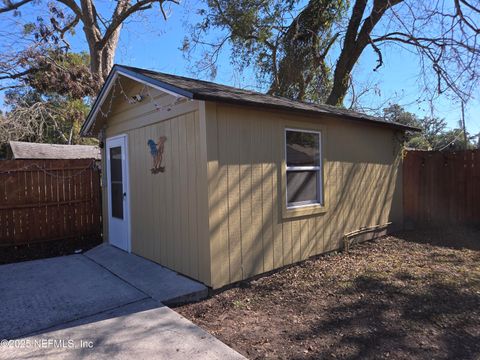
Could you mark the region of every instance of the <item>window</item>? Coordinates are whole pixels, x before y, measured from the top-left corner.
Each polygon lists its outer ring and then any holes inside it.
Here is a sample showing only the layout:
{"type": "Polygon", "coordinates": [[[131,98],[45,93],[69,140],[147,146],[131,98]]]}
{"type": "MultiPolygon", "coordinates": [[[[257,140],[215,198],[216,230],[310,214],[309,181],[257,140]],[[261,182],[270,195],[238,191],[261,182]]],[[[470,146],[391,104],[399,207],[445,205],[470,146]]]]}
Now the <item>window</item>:
{"type": "Polygon", "coordinates": [[[111,147],[110,150],[110,170],[111,192],[111,205],[112,217],[123,219],[123,188],[122,165],[122,147],[111,147]]]}
{"type": "Polygon", "coordinates": [[[321,145],[321,132],[292,129],[285,129],[285,152],[286,174],[285,178],[286,182],[286,205],[288,209],[317,205],[323,206],[322,172],[321,145]]]}

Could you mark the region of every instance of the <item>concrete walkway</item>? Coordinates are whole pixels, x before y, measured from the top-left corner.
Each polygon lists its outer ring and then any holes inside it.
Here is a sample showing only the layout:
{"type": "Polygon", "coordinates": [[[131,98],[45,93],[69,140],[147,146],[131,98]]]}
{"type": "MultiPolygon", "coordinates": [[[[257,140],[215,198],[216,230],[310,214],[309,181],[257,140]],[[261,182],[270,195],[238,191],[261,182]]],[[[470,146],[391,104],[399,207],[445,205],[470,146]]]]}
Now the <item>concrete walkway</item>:
{"type": "Polygon", "coordinates": [[[0,351],[0,359],[34,359],[38,358],[53,359],[167,359],[175,360],[194,359],[243,359],[245,358],[169,308],[164,306],[159,308],[81,325],[22,339],[25,343],[24,348],[5,348],[0,351]]]}
{"type": "Polygon", "coordinates": [[[82,255],[75,255],[4,265],[0,265],[0,339],[14,340],[8,345],[1,344],[0,359],[21,358],[90,358],[94,359],[115,358],[182,359],[186,358],[231,359],[243,357],[163,304],[202,298],[208,293],[205,286],[142,258],[105,245],[102,245],[82,255]]]}
{"type": "Polygon", "coordinates": [[[4,265],[0,265],[0,339],[12,339],[27,335],[37,331],[45,330],[56,325],[89,316],[148,298],[148,296],[120,279],[116,276],[82,255],[66,256],[4,265]]]}
{"type": "Polygon", "coordinates": [[[177,273],[148,260],[133,254],[129,254],[121,250],[106,244],[103,244],[87,252],[84,255],[128,283],[154,299],[162,302],[166,304],[195,301],[204,298],[208,295],[208,291],[206,287],[200,283],[182,276],[177,273]]]}

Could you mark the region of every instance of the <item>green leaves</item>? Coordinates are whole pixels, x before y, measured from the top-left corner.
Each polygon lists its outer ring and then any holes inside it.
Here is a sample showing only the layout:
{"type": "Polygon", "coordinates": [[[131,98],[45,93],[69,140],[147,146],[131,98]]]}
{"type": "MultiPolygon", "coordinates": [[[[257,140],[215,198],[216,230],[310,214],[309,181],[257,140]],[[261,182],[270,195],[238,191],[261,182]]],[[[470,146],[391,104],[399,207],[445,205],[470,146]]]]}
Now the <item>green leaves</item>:
{"type": "Polygon", "coordinates": [[[23,35],[30,35],[35,31],[36,27],[35,23],[29,22],[25,24],[24,23],[23,30],[23,35]]]}
{"type": "Polygon", "coordinates": [[[332,72],[327,61],[327,56],[337,38],[336,25],[342,19],[348,6],[348,0],[311,0],[305,5],[304,1],[292,0],[288,1],[274,0],[241,0],[237,1],[219,0],[206,0],[207,9],[200,11],[204,19],[194,27],[190,36],[181,49],[190,57],[199,45],[202,49],[200,58],[195,63],[195,68],[214,74],[219,53],[225,48],[229,49],[233,66],[240,70],[252,65],[256,70],[257,80],[269,89],[269,93],[294,99],[315,102],[323,100],[331,87],[331,78],[332,72]],[[222,34],[212,39],[207,38],[213,32],[222,34]]]}
{"type": "MultiPolygon", "coordinates": [[[[406,146],[410,148],[425,150],[456,150],[463,149],[465,145],[463,142],[463,130],[459,128],[448,130],[445,119],[434,117],[427,117],[420,118],[416,115],[407,111],[401,106],[397,104],[393,104],[383,110],[385,120],[411,126],[417,127],[422,129],[422,133],[406,133],[406,146]]],[[[471,138],[466,148],[475,148],[471,138]]]]}
{"type": "Polygon", "coordinates": [[[337,37],[334,26],[342,17],[347,5],[345,1],[312,0],[293,20],[282,39],[282,57],[279,64],[278,81],[272,83],[270,90],[272,94],[284,96],[298,100],[314,102],[323,102],[331,89],[332,75],[330,66],[327,62],[328,54],[337,37]]]}

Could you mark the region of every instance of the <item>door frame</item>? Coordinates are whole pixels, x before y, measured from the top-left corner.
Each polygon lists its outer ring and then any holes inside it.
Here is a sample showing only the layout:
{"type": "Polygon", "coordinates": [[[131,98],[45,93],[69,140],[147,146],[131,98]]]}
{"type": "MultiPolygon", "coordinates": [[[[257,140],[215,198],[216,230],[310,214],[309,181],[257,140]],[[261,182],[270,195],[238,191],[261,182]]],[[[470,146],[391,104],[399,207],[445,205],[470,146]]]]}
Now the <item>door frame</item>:
{"type": "Polygon", "coordinates": [[[105,143],[106,174],[107,180],[107,213],[108,235],[108,241],[111,245],[110,233],[111,235],[110,226],[110,215],[112,212],[111,206],[111,202],[110,165],[108,158],[108,146],[110,142],[116,140],[123,139],[124,148],[125,164],[125,172],[122,171],[122,176],[125,183],[126,181],[126,186],[124,185],[127,194],[125,203],[124,214],[127,225],[127,249],[124,249],[129,253],[131,253],[131,234],[130,197],[131,193],[130,188],[129,173],[128,138],[127,134],[121,134],[106,138],[105,143]]]}

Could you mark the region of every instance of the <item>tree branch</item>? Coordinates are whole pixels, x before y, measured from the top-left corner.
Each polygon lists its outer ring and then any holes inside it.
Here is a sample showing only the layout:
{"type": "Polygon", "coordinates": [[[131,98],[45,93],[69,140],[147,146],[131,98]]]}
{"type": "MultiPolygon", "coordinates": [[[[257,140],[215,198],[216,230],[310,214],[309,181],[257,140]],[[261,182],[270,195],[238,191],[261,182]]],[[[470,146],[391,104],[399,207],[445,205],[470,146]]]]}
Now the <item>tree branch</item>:
{"type": "Polygon", "coordinates": [[[373,71],[377,71],[383,64],[383,57],[381,51],[377,45],[374,42],[370,36],[369,37],[370,44],[377,55],[378,57],[377,61],[377,65],[373,70],[373,71]]]}
{"type": "Polygon", "coordinates": [[[0,87],[0,91],[8,90],[12,89],[21,88],[25,86],[23,85],[8,85],[10,86],[6,86],[0,87]]]}
{"type": "Polygon", "coordinates": [[[72,10],[76,16],[78,16],[83,22],[83,14],[81,8],[76,4],[74,0],[57,0],[72,10]]]}
{"type": "MultiPolygon", "coordinates": [[[[475,24],[466,17],[463,12],[460,5],[460,0],[454,0],[456,11],[457,14],[468,27],[477,34],[480,34],[480,28],[475,26],[475,24]]],[[[480,9],[477,9],[470,4],[463,0],[461,2],[472,9],[478,13],[480,9]]]]}
{"type": "Polygon", "coordinates": [[[129,17],[133,14],[139,11],[145,10],[151,8],[153,3],[158,2],[160,5],[162,13],[166,16],[163,9],[162,4],[166,1],[172,2],[176,4],[180,4],[178,0],[142,0],[127,8],[128,2],[126,1],[119,1],[111,22],[104,34],[102,38],[97,44],[97,48],[101,49],[105,46],[110,38],[118,27],[129,17]]]}
{"type": "Polygon", "coordinates": [[[0,13],[2,13],[11,11],[16,10],[20,7],[24,5],[33,1],[34,0],[23,0],[17,3],[12,3],[8,0],[6,2],[8,5],[2,8],[0,8],[0,13]]]}
{"type": "MultiPolygon", "coordinates": [[[[342,102],[348,88],[349,76],[363,51],[368,44],[373,44],[370,34],[387,10],[404,0],[375,0],[370,14],[363,22],[362,26],[360,27],[366,8],[367,0],[357,0],[354,5],[341,52],[334,73],[334,82],[332,90],[326,102],[331,105],[337,105],[342,102]]],[[[374,48],[378,55],[378,51],[374,48]]]]}
{"type": "Polygon", "coordinates": [[[12,79],[10,80],[18,79],[32,72],[32,69],[30,69],[17,73],[10,73],[12,74],[7,73],[4,75],[0,76],[0,80],[12,79]]]}
{"type": "Polygon", "coordinates": [[[60,34],[60,38],[63,40],[66,33],[67,32],[76,26],[79,22],[80,21],[80,17],[79,16],[75,16],[75,18],[69,23],[62,28],[58,28],[55,24],[54,27],[54,29],[60,34]]]}

